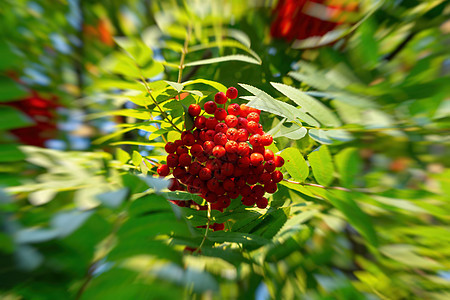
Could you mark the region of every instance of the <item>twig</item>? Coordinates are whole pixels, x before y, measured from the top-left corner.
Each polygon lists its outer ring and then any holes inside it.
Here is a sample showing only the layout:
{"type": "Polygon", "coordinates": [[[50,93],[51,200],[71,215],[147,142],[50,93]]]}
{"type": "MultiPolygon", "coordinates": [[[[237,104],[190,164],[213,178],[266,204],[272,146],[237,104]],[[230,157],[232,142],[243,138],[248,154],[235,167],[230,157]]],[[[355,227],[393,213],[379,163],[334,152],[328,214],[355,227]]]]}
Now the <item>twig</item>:
{"type": "Polygon", "coordinates": [[[412,31],[414,32],[410,32],[406,37],[391,53],[384,57],[384,60],[389,61],[390,61],[396,57],[403,49],[414,37],[418,32],[416,31],[412,31]]]}
{"type": "Polygon", "coordinates": [[[334,189],[349,192],[351,192],[351,190],[343,187],[332,186],[328,187],[318,184],[310,183],[298,182],[286,179],[283,179],[283,181],[287,181],[286,182],[300,185],[305,186],[311,186],[326,189],[334,189]]]}
{"type": "Polygon", "coordinates": [[[208,219],[206,228],[205,235],[204,235],[200,245],[199,246],[194,252],[193,254],[194,254],[198,253],[201,249],[205,241],[206,240],[210,225],[211,219],[211,206],[209,202],[207,204],[208,208],[207,213],[207,219],[208,219]]]}
{"type": "Polygon", "coordinates": [[[185,57],[188,52],[188,48],[191,32],[191,27],[189,24],[188,27],[186,37],[180,60],[180,65],[178,66],[179,70],[177,83],[181,83],[183,69],[185,68],[184,63],[185,57]]]}

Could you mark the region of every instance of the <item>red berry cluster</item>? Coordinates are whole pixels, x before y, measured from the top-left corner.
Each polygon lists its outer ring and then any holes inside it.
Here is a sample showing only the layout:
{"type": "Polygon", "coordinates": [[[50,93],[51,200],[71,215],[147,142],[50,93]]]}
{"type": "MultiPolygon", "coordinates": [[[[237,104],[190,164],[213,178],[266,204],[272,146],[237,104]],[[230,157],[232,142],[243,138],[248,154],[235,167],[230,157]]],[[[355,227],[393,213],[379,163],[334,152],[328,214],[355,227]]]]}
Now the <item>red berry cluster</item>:
{"type": "MultiPolygon", "coordinates": [[[[165,164],[158,166],[157,173],[161,176],[167,176],[171,173],[174,177],[169,187],[171,191],[179,190],[201,195],[207,202],[211,203],[211,208],[222,211],[230,205],[231,200],[242,196],[242,204],[251,207],[255,205],[260,208],[267,208],[268,200],[264,197],[265,193],[275,193],[277,189],[277,183],[283,179],[282,173],[275,169],[283,166],[284,160],[265,147],[271,145],[273,141],[273,137],[263,131],[262,125],[258,123],[260,119],[260,110],[243,105],[232,103],[225,107],[226,100],[237,98],[238,92],[236,88],[230,87],[226,93],[220,92],[216,94],[213,101],[209,101],[204,104],[204,110],[207,115],[201,114],[201,107],[197,104],[190,105],[188,109],[189,114],[195,119],[193,131],[183,131],[181,139],[166,144],[165,149],[168,154],[165,164]]],[[[174,202],[181,206],[191,205],[186,201],[174,202]]]]}

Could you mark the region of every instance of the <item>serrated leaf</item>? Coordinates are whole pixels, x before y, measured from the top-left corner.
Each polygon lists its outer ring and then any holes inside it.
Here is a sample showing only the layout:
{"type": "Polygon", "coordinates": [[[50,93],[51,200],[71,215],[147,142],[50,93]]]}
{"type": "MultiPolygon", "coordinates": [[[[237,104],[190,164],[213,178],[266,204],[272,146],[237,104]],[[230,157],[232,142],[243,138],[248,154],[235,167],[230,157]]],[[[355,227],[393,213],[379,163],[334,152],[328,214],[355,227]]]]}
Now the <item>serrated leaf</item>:
{"type": "Polygon", "coordinates": [[[184,89],[183,84],[171,81],[166,81],[168,80],[164,81],[171,86],[173,88],[179,93],[184,89]]]}
{"type": "Polygon", "coordinates": [[[234,54],[236,55],[228,55],[215,58],[206,59],[192,62],[188,63],[185,64],[186,67],[193,66],[218,63],[229,61],[241,61],[254,64],[260,65],[262,63],[251,57],[244,55],[238,54],[234,54]]]}
{"type": "Polygon", "coordinates": [[[222,84],[214,81],[203,79],[197,79],[193,80],[182,83],[184,87],[185,86],[186,86],[199,83],[208,85],[212,87],[218,91],[222,92],[226,92],[227,88],[222,84]]]}
{"type": "Polygon", "coordinates": [[[335,155],[335,163],[339,173],[342,186],[347,187],[351,187],[356,177],[356,175],[360,173],[362,165],[361,159],[359,155],[358,149],[354,148],[347,148],[335,155]]]}
{"type": "Polygon", "coordinates": [[[261,64],[261,58],[252,50],[247,46],[237,41],[228,39],[224,39],[226,40],[214,41],[205,44],[197,45],[190,48],[188,50],[189,53],[196,51],[217,47],[221,48],[226,47],[231,47],[241,49],[245,51],[249,54],[261,64]]]}
{"type": "Polygon", "coordinates": [[[140,162],[141,163],[143,159],[140,153],[136,151],[133,151],[132,157],[132,161],[133,165],[137,167],[140,166],[140,162]]]}
{"type": "Polygon", "coordinates": [[[309,173],[309,168],[307,164],[299,150],[293,147],[289,147],[281,152],[281,156],[286,161],[284,166],[289,174],[295,181],[302,182],[308,177],[309,173]]]}
{"type": "Polygon", "coordinates": [[[308,95],[297,89],[290,86],[284,84],[271,82],[271,85],[298,105],[302,108],[303,112],[308,113],[325,126],[334,127],[340,126],[342,124],[332,111],[318,100],[308,95]]]}
{"type": "Polygon", "coordinates": [[[284,137],[295,140],[298,140],[302,138],[306,135],[307,131],[307,129],[303,127],[301,127],[296,124],[292,124],[292,126],[291,127],[287,127],[283,125],[281,125],[279,129],[273,136],[275,138],[280,137],[284,137]]]}
{"type": "Polygon", "coordinates": [[[308,160],[312,169],[313,174],[318,183],[327,187],[333,180],[334,167],[332,162],[332,158],[328,149],[327,146],[323,145],[318,150],[311,152],[308,156],[308,160]]]}
{"type": "Polygon", "coordinates": [[[316,141],[322,144],[332,144],[333,142],[333,140],[328,137],[327,132],[327,131],[320,129],[309,129],[308,133],[311,138],[316,141]]]}

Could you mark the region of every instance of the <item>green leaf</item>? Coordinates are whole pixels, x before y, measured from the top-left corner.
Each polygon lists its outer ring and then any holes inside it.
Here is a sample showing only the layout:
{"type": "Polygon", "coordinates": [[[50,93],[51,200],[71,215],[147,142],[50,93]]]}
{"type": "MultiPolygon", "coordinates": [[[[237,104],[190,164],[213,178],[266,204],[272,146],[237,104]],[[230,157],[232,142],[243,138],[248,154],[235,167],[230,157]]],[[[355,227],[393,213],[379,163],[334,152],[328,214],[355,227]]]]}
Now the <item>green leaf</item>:
{"type": "Polygon", "coordinates": [[[184,89],[183,84],[171,81],[166,81],[168,80],[164,81],[171,86],[173,88],[179,93],[184,89]]]}
{"type": "Polygon", "coordinates": [[[354,148],[347,148],[335,155],[335,163],[339,173],[342,186],[347,187],[351,187],[356,177],[360,172],[362,167],[362,163],[361,159],[359,155],[358,149],[354,148]]]}
{"type": "Polygon", "coordinates": [[[132,162],[134,166],[138,167],[142,161],[143,159],[140,153],[136,151],[133,151],[132,158],[132,162]]]}
{"type": "Polygon", "coordinates": [[[146,109],[123,109],[121,110],[109,111],[97,113],[94,113],[87,116],[87,119],[90,120],[107,116],[111,116],[116,115],[121,116],[132,117],[138,119],[144,120],[148,120],[152,118],[151,113],[146,109]]]}
{"type": "Polygon", "coordinates": [[[323,145],[308,155],[308,160],[312,169],[313,174],[318,183],[327,187],[333,180],[334,167],[332,162],[332,158],[329,151],[327,146],[323,145]]]}
{"type": "Polygon", "coordinates": [[[265,238],[261,237],[260,235],[244,233],[236,232],[232,232],[216,231],[208,234],[207,239],[214,242],[221,243],[229,242],[230,243],[240,243],[246,245],[251,245],[262,246],[270,241],[265,238]]]}
{"type": "Polygon", "coordinates": [[[5,144],[0,146],[0,162],[15,162],[23,160],[26,157],[24,153],[20,151],[20,150],[17,145],[11,144],[5,144]]]}
{"type": "Polygon", "coordinates": [[[117,208],[125,201],[127,197],[129,192],[129,188],[120,188],[122,189],[118,189],[118,190],[100,194],[96,196],[104,205],[109,207],[112,208],[117,208]]]}
{"type": "Polygon", "coordinates": [[[28,94],[26,90],[24,89],[13,80],[10,78],[4,76],[0,76],[0,103],[3,102],[8,102],[16,100],[25,98],[28,94]]]}
{"type": "Polygon", "coordinates": [[[194,127],[194,122],[193,117],[189,114],[187,106],[183,104],[184,114],[183,116],[184,120],[184,125],[186,130],[192,130],[194,127]]]}
{"type": "Polygon", "coordinates": [[[371,220],[369,216],[365,214],[357,204],[354,199],[355,194],[350,192],[338,191],[335,190],[331,191],[327,190],[326,193],[327,198],[333,205],[335,207],[345,215],[348,222],[363,236],[367,239],[369,243],[376,247],[378,246],[378,239],[374,228],[371,220]]]}
{"type": "Polygon", "coordinates": [[[302,138],[306,135],[307,131],[307,129],[303,127],[301,127],[296,124],[292,124],[292,126],[288,127],[287,127],[282,124],[279,128],[279,130],[274,133],[273,137],[275,138],[280,137],[284,137],[295,140],[298,140],[302,138]]]}
{"type": "Polygon", "coordinates": [[[208,85],[220,92],[226,92],[227,88],[222,84],[214,81],[203,79],[197,79],[193,80],[182,83],[182,85],[186,87],[186,86],[199,83],[208,85]]]}
{"type": "Polygon", "coordinates": [[[119,161],[123,164],[125,164],[129,161],[131,157],[128,152],[125,151],[120,148],[117,148],[116,151],[116,156],[119,161]]]}
{"type": "Polygon", "coordinates": [[[327,136],[327,131],[320,129],[309,129],[308,133],[311,138],[318,142],[322,144],[332,144],[333,142],[333,140],[327,136]]]}
{"type": "Polygon", "coordinates": [[[284,166],[289,174],[295,181],[302,182],[308,177],[309,173],[309,168],[307,164],[299,150],[293,147],[289,147],[281,152],[281,156],[286,161],[284,166]]]}
{"type": "Polygon", "coordinates": [[[197,45],[190,48],[188,50],[189,53],[196,51],[217,47],[221,48],[226,47],[231,47],[241,49],[245,51],[249,54],[261,64],[261,58],[252,50],[248,47],[241,43],[237,41],[228,39],[224,39],[226,40],[214,41],[204,44],[197,45]]]}
{"type": "Polygon", "coordinates": [[[162,259],[165,259],[178,264],[181,265],[182,263],[181,255],[177,252],[171,247],[166,244],[162,241],[154,240],[143,241],[138,239],[129,239],[125,240],[119,240],[117,245],[108,255],[108,259],[113,260],[117,260],[129,258],[133,256],[142,255],[152,255],[162,259]]]}
{"type": "Polygon", "coordinates": [[[271,82],[271,85],[279,91],[297,104],[302,108],[303,112],[308,113],[325,126],[334,127],[340,126],[342,124],[339,120],[331,110],[319,101],[312,97],[297,89],[290,86],[284,84],[271,82]]]}
{"type": "Polygon", "coordinates": [[[28,117],[18,110],[14,108],[7,106],[0,106],[0,130],[7,130],[24,127],[31,126],[33,125],[33,121],[28,117]]]}
{"type": "Polygon", "coordinates": [[[441,264],[432,259],[417,255],[414,251],[417,251],[417,247],[413,245],[401,244],[392,244],[380,247],[380,252],[386,256],[398,262],[410,267],[426,269],[430,270],[439,269],[443,267],[441,264]]]}
{"type": "Polygon", "coordinates": [[[234,54],[236,55],[228,55],[220,57],[201,60],[188,63],[185,64],[186,67],[193,66],[218,63],[229,61],[241,61],[254,64],[260,65],[262,63],[261,62],[251,57],[244,55],[238,54],[234,54]]]}

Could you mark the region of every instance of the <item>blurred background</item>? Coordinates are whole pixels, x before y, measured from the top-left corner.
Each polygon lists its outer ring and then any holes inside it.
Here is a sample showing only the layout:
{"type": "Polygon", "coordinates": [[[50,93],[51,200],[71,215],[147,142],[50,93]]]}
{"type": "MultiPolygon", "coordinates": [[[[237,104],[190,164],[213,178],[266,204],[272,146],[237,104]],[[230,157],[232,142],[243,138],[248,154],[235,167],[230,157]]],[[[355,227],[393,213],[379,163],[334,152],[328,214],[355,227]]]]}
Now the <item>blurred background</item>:
{"type": "MultiPolygon", "coordinates": [[[[444,299],[450,299],[450,148],[450,3],[442,0],[364,0],[192,1],[109,0],[1,0],[0,5],[0,169],[0,298],[5,299],[444,299]],[[155,121],[136,127],[129,125],[148,120],[143,114],[142,88],[136,87],[140,79],[156,86],[163,81],[174,90],[161,92],[161,97],[174,98],[182,89],[177,84],[202,79],[238,88],[240,95],[249,95],[238,83],[251,85],[282,101],[293,103],[270,84],[275,81],[298,89],[320,101],[336,115],[339,125],[317,128],[306,121],[304,134],[270,111],[261,116],[265,131],[274,130],[278,151],[293,146],[304,156],[323,144],[329,148],[335,164],[334,177],[325,184],[311,175],[305,181],[325,188],[285,183],[271,199],[272,209],[260,228],[280,221],[274,212],[285,211],[285,220],[275,229],[239,231],[268,239],[257,246],[231,235],[214,240],[221,245],[199,255],[183,252],[185,246],[199,245],[199,238],[181,234],[167,243],[159,243],[140,248],[149,239],[142,235],[120,237],[120,224],[129,222],[139,209],[156,209],[131,204],[156,183],[141,186],[137,174],[154,175],[158,163],[164,159],[163,144],[174,137],[155,121]],[[123,49],[138,61],[138,74],[123,49]],[[135,256],[151,253],[152,259],[138,260],[135,256]]],[[[203,88],[198,80],[185,101],[207,101],[215,84],[203,88]]],[[[183,108],[165,105],[174,117],[182,117],[183,108]]],[[[131,226],[151,226],[148,220],[131,226]]]]}

